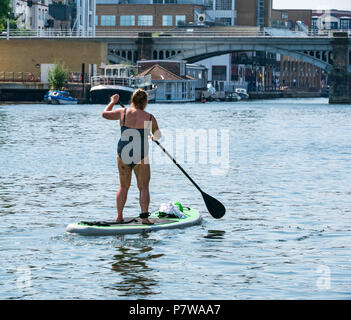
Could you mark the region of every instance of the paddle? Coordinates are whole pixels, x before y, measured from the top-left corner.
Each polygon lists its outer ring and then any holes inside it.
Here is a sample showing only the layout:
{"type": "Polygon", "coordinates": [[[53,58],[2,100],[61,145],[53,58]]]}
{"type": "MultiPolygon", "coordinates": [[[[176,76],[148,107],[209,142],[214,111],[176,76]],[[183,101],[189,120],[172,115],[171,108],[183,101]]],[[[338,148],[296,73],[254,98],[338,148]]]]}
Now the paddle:
{"type": "MultiPolygon", "coordinates": [[[[172,161],[192,183],[198,190],[201,194],[206,205],[208,211],[214,218],[218,219],[224,216],[226,210],[224,206],[221,202],[209,195],[203,191],[201,189],[195,182],[188,174],[177,162],[167,151],[158,141],[154,140],[153,140],[172,161]]],[[[119,103],[124,109],[125,107],[120,101],[119,103]]]]}

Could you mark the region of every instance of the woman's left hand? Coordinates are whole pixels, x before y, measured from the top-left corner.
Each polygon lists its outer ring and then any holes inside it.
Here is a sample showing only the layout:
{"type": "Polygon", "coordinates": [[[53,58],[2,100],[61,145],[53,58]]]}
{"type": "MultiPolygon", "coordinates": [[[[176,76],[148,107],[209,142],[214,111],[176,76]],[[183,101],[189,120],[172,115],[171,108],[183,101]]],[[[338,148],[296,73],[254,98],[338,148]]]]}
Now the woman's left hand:
{"type": "Polygon", "coordinates": [[[116,94],[112,96],[111,95],[110,101],[114,103],[115,105],[119,100],[119,96],[120,95],[116,94]]]}

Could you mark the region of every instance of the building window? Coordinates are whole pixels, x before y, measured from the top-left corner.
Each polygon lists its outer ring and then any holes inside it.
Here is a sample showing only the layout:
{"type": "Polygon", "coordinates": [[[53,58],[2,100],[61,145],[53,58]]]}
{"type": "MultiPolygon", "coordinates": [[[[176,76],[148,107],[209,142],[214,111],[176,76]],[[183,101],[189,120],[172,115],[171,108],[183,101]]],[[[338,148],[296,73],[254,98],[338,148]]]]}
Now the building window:
{"type": "Polygon", "coordinates": [[[120,26],[135,26],[135,16],[133,15],[121,15],[120,18],[120,26]]]}
{"type": "Polygon", "coordinates": [[[351,20],[347,19],[340,19],[340,29],[342,29],[346,30],[350,29],[351,25],[351,20]]]}
{"type": "Polygon", "coordinates": [[[116,17],[112,15],[102,15],[101,18],[101,26],[115,26],[116,24],[116,17]]]}
{"type": "Polygon", "coordinates": [[[217,0],[216,3],[216,10],[232,10],[232,0],[217,0]]]}
{"type": "Polygon", "coordinates": [[[151,3],[156,4],[163,4],[163,0],[153,0],[153,2],[151,3]]]}
{"type": "Polygon", "coordinates": [[[230,26],[232,25],[232,21],[231,18],[215,18],[215,22],[217,22],[221,24],[226,26],[230,26]]]}
{"type": "Polygon", "coordinates": [[[163,15],[162,18],[162,26],[172,26],[173,24],[173,16],[171,15],[163,15]]]}
{"type": "Polygon", "coordinates": [[[177,0],[164,0],[164,3],[167,4],[176,4],[177,2],[177,0]]]}
{"type": "Polygon", "coordinates": [[[186,21],[186,16],[184,15],[176,15],[176,26],[181,25],[185,25],[186,21]]]}
{"type": "Polygon", "coordinates": [[[95,26],[98,26],[98,17],[96,14],[95,19],[95,26]]]}
{"type": "Polygon", "coordinates": [[[213,0],[204,0],[204,6],[206,10],[213,10],[213,0]]]}
{"type": "Polygon", "coordinates": [[[318,19],[316,18],[312,18],[312,29],[314,30],[318,29],[318,19]]]}
{"type": "Polygon", "coordinates": [[[138,26],[152,26],[153,24],[153,16],[151,15],[140,15],[142,16],[138,16],[138,26]]]}
{"type": "Polygon", "coordinates": [[[338,29],[338,22],[332,22],[330,23],[331,29],[336,29],[334,30],[338,29]]]}
{"type": "Polygon", "coordinates": [[[226,66],[212,66],[212,80],[222,81],[226,81],[226,66]]]}

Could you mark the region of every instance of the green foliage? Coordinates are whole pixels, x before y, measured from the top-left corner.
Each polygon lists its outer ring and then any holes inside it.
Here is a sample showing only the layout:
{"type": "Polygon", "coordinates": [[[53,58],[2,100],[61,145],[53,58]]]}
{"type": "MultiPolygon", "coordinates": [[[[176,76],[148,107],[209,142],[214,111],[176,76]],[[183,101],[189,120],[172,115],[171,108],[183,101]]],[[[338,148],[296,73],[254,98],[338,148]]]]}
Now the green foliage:
{"type": "Polygon", "coordinates": [[[13,18],[13,11],[11,7],[10,6],[10,0],[0,0],[0,31],[3,31],[7,26],[7,19],[10,19],[10,26],[14,26],[13,22],[15,22],[13,18]]]}
{"type": "Polygon", "coordinates": [[[56,90],[60,90],[66,84],[68,77],[68,71],[64,66],[64,65],[57,62],[55,62],[54,67],[49,71],[48,76],[48,81],[51,87],[51,89],[56,90]]]}

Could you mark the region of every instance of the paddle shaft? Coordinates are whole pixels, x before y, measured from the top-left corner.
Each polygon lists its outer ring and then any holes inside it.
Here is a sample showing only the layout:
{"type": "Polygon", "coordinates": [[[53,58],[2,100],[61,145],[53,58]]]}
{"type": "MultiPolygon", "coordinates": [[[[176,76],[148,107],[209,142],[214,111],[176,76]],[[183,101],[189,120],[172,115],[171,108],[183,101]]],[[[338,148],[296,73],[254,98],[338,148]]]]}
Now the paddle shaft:
{"type": "Polygon", "coordinates": [[[202,194],[204,192],[201,189],[195,182],[187,173],[177,162],[167,151],[158,141],[154,140],[154,141],[162,150],[173,162],[182,172],[192,183],[202,194]]]}

